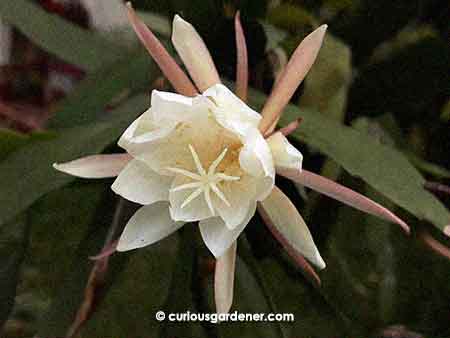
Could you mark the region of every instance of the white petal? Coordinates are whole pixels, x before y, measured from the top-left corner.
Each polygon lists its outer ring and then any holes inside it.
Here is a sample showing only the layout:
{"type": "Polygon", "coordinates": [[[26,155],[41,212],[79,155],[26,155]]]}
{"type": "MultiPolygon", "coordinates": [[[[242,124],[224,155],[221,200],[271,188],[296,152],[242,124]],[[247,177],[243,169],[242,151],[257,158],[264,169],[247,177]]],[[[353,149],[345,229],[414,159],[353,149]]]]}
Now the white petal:
{"type": "Polygon", "coordinates": [[[199,225],[202,237],[206,245],[215,257],[220,257],[228,250],[238,237],[255,213],[256,207],[256,203],[253,203],[244,221],[232,230],[228,229],[222,219],[218,217],[210,218],[200,221],[199,225]]]}
{"type": "Polygon", "coordinates": [[[302,217],[287,196],[278,188],[274,187],[273,191],[264,201],[260,202],[260,211],[264,218],[268,218],[279,233],[291,244],[291,246],[314,264],[321,269],[325,268],[325,264],[302,217]]]}
{"type": "Polygon", "coordinates": [[[127,224],[119,240],[117,248],[118,251],[126,251],[146,246],[154,243],[166,237],[181,227],[185,223],[181,222],[176,222],[171,219],[167,202],[159,202],[150,205],[141,207],[132,217],[127,224]]]}
{"type": "MultiPolygon", "coordinates": [[[[170,211],[172,219],[179,221],[184,221],[188,222],[201,220],[212,216],[211,212],[206,201],[203,193],[198,196],[182,208],[181,207],[186,200],[196,189],[189,189],[177,191],[169,191],[170,211]]],[[[186,177],[180,176],[176,176],[172,183],[171,189],[172,189],[184,184],[190,183],[193,181],[186,177]]]]}
{"type": "Polygon", "coordinates": [[[85,178],[104,178],[117,176],[123,169],[131,159],[131,156],[127,154],[114,154],[110,155],[97,155],[89,156],[68,162],[59,164],[53,164],[54,168],[62,172],[75,176],[85,178]]]}
{"type": "Polygon", "coordinates": [[[177,94],[176,93],[153,90],[151,98],[151,105],[152,117],[155,124],[159,125],[163,125],[169,121],[172,122],[179,122],[188,120],[193,112],[192,110],[193,106],[193,98],[177,94]]]}
{"type": "Polygon", "coordinates": [[[169,123],[161,127],[156,124],[153,120],[152,108],[150,108],[134,121],[125,131],[119,140],[118,145],[126,150],[133,155],[138,155],[146,150],[148,145],[161,139],[168,136],[172,132],[175,127],[176,123],[169,123]]]}
{"type": "Polygon", "coordinates": [[[259,193],[257,189],[258,183],[261,179],[255,178],[248,175],[243,175],[239,181],[227,182],[219,184],[219,188],[225,196],[230,205],[226,205],[222,200],[213,194],[213,202],[218,214],[225,223],[225,224],[229,229],[233,229],[244,221],[250,211],[253,201],[257,200],[259,193]]]}
{"type": "Polygon", "coordinates": [[[258,201],[266,198],[273,188],[275,173],[274,165],[270,149],[266,141],[257,129],[251,128],[248,132],[242,149],[239,155],[239,161],[241,168],[247,172],[250,176],[261,178],[257,182],[258,196],[259,194],[258,201]]]}
{"type": "Polygon", "coordinates": [[[235,268],[236,256],[237,242],[235,241],[231,247],[221,257],[217,258],[215,269],[214,288],[214,293],[217,313],[228,313],[231,307],[233,299],[235,268]]]}
{"type": "Polygon", "coordinates": [[[281,167],[293,169],[301,170],[302,166],[303,157],[300,151],[297,150],[287,139],[282,133],[276,132],[266,140],[269,146],[273,157],[274,163],[276,167],[281,167]]]}
{"type": "Polygon", "coordinates": [[[211,98],[215,104],[212,110],[218,122],[224,127],[243,136],[244,136],[247,128],[252,127],[257,128],[261,119],[261,115],[252,109],[225,86],[221,84],[218,84],[213,86],[204,92],[203,96],[211,98]]]}
{"type": "Polygon", "coordinates": [[[159,201],[169,200],[169,191],[173,177],[163,176],[155,172],[143,162],[139,160],[133,159],[124,169],[119,175],[111,187],[113,191],[126,199],[140,204],[147,205],[159,201]]]}
{"type": "Polygon", "coordinates": [[[201,92],[202,92],[213,85],[221,82],[215,66],[210,54],[204,42],[192,25],[185,21],[180,16],[175,15],[173,22],[172,42],[195,83],[201,92]]]}

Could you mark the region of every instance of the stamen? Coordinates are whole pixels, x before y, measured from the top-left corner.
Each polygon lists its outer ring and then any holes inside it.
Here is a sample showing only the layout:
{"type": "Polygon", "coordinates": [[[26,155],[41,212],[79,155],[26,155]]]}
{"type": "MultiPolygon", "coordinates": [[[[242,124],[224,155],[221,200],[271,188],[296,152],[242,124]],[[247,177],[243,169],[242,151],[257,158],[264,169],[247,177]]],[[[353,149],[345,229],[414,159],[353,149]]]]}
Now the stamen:
{"type": "Polygon", "coordinates": [[[186,200],[182,203],[181,207],[182,209],[196,198],[204,191],[203,187],[199,187],[199,188],[189,195],[186,200]]]}
{"type": "Polygon", "coordinates": [[[218,166],[225,156],[227,152],[228,148],[225,148],[219,156],[219,157],[216,158],[210,166],[208,172],[209,176],[210,175],[213,173],[214,173],[218,166]]]}
{"type": "Polygon", "coordinates": [[[215,215],[215,211],[213,206],[210,194],[210,189],[208,186],[205,190],[205,199],[208,206],[210,210],[212,215],[214,216],[215,215]]]}
{"type": "Polygon", "coordinates": [[[167,167],[166,169],[175,173],[180,174],[186,176],[195,180],[200,180],[203,178],[199,175],[186,170],[179,168],[167,167]]]}
{"type": "Polygon", "coordinates": [[[222,201],[229,207],[231,206],[230,204],[223,193],[220,190],[215,183],[211,183],[211,188],[222,201]]]}
{"type": "Polygon", "coordinates": [[[240,180],[240,177],[236,176],[230,176],[223,173],[218,173],[214,175],[221,180],[230,181],[235,181],[240,180]]]}
{"type": "Polygon", "coordinates": [[[193,157],[198,173],[198,174],[179,168],[168,167],[166,169],[175,173],[188,177],[195,181],[180,185],[171,189],[170,192],[175,192],[190,189],[195,189],[186,199],[181,205],[181,209],[190,203],[201,194],[204,193],[205,200],[213,216],[216,214],[211,197],[211,190],[229,207],[231,206],[224,194],[216,184],[222,181],[235,181],[240,180],[240,177],[227,175],[223,173],[215,173],[217,168],[226,155],[228,149],[226,147],[212,163],[209,168],[207,174],[201,163],[200,159],[193,146],[189,144],[189,148],[193,157]]]}
{"type": "Polygon", "coordinates": [[[193,182],[191,183],[183,184],[169,190],[172,192],[180,191],[193,188],[197,188],[203,185],[203,183],[201,182],[193,182]]]}
{"type": "Polygon", "coordinates": [[[189,144],[189,148],[193,157],[195,164],[197,168],[198,173],[201,175],[206,175],[206,171],[205,171],[197,154],[194,148],[191,144],[189,144]]]}

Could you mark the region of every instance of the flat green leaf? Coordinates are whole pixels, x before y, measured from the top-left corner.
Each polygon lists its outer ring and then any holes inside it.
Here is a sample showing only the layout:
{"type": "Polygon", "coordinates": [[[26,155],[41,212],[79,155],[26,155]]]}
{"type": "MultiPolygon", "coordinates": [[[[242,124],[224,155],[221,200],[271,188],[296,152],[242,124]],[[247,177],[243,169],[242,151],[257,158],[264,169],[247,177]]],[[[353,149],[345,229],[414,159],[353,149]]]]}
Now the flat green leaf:
{"type": "MultiPolygon", "coordinates": [[[[371,137],[323,116],[321,113],[307,110],[302,110],[290,104],[286,109],[279,124],[285,125],[299,117],[303,117],[303,122],[300,127],[292,136],[294,138],[316,148],[339,164],[353,176],[359,177],[388,198],[420,219],[426,219],[442,230],[450,223],[450,213],[434,196],[422,188],[425,180],[417,170],[402,153],[388,146],[380,144],[371,137]]],[[[263,95],[253,92],[250,101],[256,106],[261,107],[265,99],[263,95]]],[[[305,167],[309,166],[305,162],[305,167]]]]}
{"type": "Polygon", "coordinates": [[[12,1],[0,1],[0,18],[15,27],[25,35],[32,41],[48,52],[57,56],[63,60],[78,66],[87,71],[91,71],[99,68],[103,65],[111,63],[119,59],[123,54],[123,49],[98,35],[92,32],[74,25],[56,15],[48,13],[41,7],[28,0],[16,0],[12,1]]]}
{"type": "Polygon", "coordinates": [[[9,220],[32,204],[39,198],[51,191],[65,185],[74,180],[71,176],[59,173],[52,168],[52,163],[68,161],[76,158],[101,152],[104,148],[116,140],[130,123],[135,118],[147,108],[149,98],[145,95],[135,97],[112,112],[104,119],[90,125],[72,128],[65,130],[59,135],[53,139],[33,143],[20,149],[9,156],[8,160],[0,164],[0,174],[3,180],[10,183],[3,186],[0,192],[0,225],[9,220]]]}
{"type": "Polygon", "coordinates": [[[16,288],[19,275],[19,271],[24,255],[28,239],[27,241],[28,228],[25,215],[21,215],[5,226],[0,228],[0,329],[8,317],[13,306],[16,293],[16,288]]]}
{"type": "Polygon", "coordinates": [[[4,160],[9,154],[17,150],[21,147],[31,142],[40,140],[49,139],[52,137],[52,133],[45,132],[40,132],[29,135],[16,132],[8,129],[0,128],[0,161],[4,160]]]}
{"type": "Polygon", "coordinates": [[[54,115],[49,121],[49,128],[65,128],[78,126],[95,120],[100,116],[108,116],[109,113],[105,111],[106,106],[114,100],[122,95],[126,96],[133,92],[142,91],[150,87],[151,83],[159,73],[156,69],[156,66],[146,51],[141,50],[129,53],[118,61],[101,68],[93,73],[89,74],[60,104],[54,115]]]}
{"type": "Polygon", "coordinates": [[[89,293],[85,293],[94,263],[89,257],[100,252],[107,236],[113,227],[120,231],[134,209],[121,208],[120,213],[116,215],[116,210],[122,204],[117,202],[117,198],[111,194],[108,185],[99,183],[96,191],[92,191],[94,187],[91,183],[85,187],[84,194],[85,201],[79,202],[84,197],[77,194],[72,194],[66,189],[67,197],[60,196],[66,203],[57,202],[53,201],[54,207],[44,206],[46,210],[51,209],[56,217],[50,217],[49,222],[45,222],[47,234],[41,234],[40,238],[48,239],[40,246],[53,246],[44,250],[45,255],[36,259],[43,272],[49,272],[50,277],[46,277],[44,284],[44,289],[51,287],[50,305],[40,316],[37,327],[37,335],[41,337],[64,337],[76,321],[78,310],[83,306],[83,313],[90,317],[93,309],[85,300],[93,300],[94,307],[99,306],[117,277],[125,267],[130,255],[120,255],[110,259],[107,271],[95,284],[89,284],[91,288],[89,293]],[[57,233],[62,244],[54,244],[56,234],[49,231],[48,227],[58,226],[63,219],[65,223],[57,233]],[[79,204],[83,207],[84,215],[80,215],[76,208],[79,204]],[[86,189],[91,189],[91,196],[86,189]],[[45,258],[41,264],[41,258],[45,258]],[[67,218],[66,214],[72,216],[67,218]],[[46,261],[49,265],[45,265],[46,261]]]}
{"type": "MultiPolygon", "coordinates": [[[[339,314],[335,313],[334,309],[320,296],[320,291],[311,287],[294,267],[286,263],[283,258],[271,253],[260,259],[255,258],[245,241],[240,241],[238,249],[243,260],[247,264],[264,295],[266,301],[270,306],[262,311],[252,310],[256,312],[288,313],[294,315],[294,321],[272,323],[277,326],[282,337],[296,337],[300,336],[313,338],[337,336],[344,336],[345,323],[339,314]]],[[[236,298],[247,297],[250,291],[245,289],[243,294],[238,293],[236,298]]],[[[249,279],[241,271],[237,271],[237,278],[242,278],[249,279]]]]}

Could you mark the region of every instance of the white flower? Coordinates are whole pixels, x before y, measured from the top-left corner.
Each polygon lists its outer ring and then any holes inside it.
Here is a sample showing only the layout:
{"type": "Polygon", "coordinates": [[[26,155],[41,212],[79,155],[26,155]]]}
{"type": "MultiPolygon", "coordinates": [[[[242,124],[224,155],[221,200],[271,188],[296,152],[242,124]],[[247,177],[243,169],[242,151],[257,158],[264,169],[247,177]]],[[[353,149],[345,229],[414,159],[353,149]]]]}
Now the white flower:
{"type": "MultiPolygon", "coordinates": [[[[257,202],[265,199],[273,190],[275,170],[271,151],[268,144],[258,129],[261,116],[251,109],[224,86],[217,83],[202,94],[192,98],[172,93],[153,91],[151,101],[151,107],[128,128],[118,142],[133,158],[119,175],[111,188],[126,199],[145,205],[141,213],[153,203],[166,200],[170,204],[160,204],[162,208],[170,208],[170,222],[189,222],[200,221],[200,229],[207,245],[216,257],[221,256],[237,237],[254,214],[257,202]],[[218,231],[224,234],[218,242],[211,233],[218,231]]],[[[129,242],[127,232],[131,230],[127,227],[119,242],[118,251],[124,251],[143,246],[138,242],[129,242]]],[[[148,234],[145,228],[149,226],[151,220],[147,219],[141,226],[142,231],[133,223],[132,231],[148,234]]],[[[150,239],[144,239],[145,243],[149,245],[150,239]]]]}
{"type": "Polygon", "coordinates": [[[154,35],[137,17],[128,2],[129,18],[138,36],[176,91],[182,95],[153,90],[150,108],[131,124],[119,140],[119,144],[129,154],[95,155],[62,164],[55,164],[56,169],[76,176],[96,178],[118,176],[111,189],[125,198],[143,205],[129,221],[119,240],[118,250],[123,251],[147,246],[169,235],[188,222],[199,221],[199,226],[204,242],[217,259],[215,274],[215,299],[218,312],[228,312],[231,306],[233,297],[234,269],[236,258],[236,240],[254,214],[257,208],[270,231],[309,277],[318,283],[319,279],[305,258],[322,270],[325,266],[306,224],[297,209],[282,191],[273,185],[275,172],[363,211],[399,224],[407,231],[407,225],[387,209],[361,195],[325,178],[302,169],[302,154],[288,142],[286,136],[298,127],[298,120],[278,131],[274,130],[284,108],[316,59],[326,31],[326,25],[321,26],[305,38],[297,48],[280,76],[260,115],[245,104],[248,84],[247,53],[244,34],[237,14],[235,20],[237,51],[237,71],[236,96],[222,85],[213,61],[202,39],[191,25],[178,16],[174,17],[172,42],[195,83],[191,81],[154,35]]]}

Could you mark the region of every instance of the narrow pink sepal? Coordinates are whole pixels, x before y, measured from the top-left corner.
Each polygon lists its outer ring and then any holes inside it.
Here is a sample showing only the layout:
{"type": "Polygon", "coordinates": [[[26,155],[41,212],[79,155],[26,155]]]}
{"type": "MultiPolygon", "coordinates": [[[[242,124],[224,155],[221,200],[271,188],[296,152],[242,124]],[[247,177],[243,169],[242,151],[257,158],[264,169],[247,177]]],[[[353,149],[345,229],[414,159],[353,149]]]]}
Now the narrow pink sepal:
{"type": "Polygon", "coordinates": [[[246,103],[248,92],[248,57],[247,46],[245,37],[243,29],[241,23],[239,10],[235,16],[235,27],[236,41],[237,57],[236,80],[236,93],[238,97],[246,103]]]}
{"type": "Polygon", "coordinates": [[[127,1],[127,12],[129,20],[133,28],[140,40],[154,60],[158,65],[163,73],[178,93],[187,96],[194,96],[199,93],[191,81],[181,68],[167,51],[161,43],[146,25],[139,19],[134,10],[131,3],[127,1]]]}
{"type": "Polygon", "coordinates": [[[437,254],[450,260],[450,248],[449,248],[435,239],[429,232],[425,231],[421,231],[418,236],[419,239],[427,246],[433,251],[437,254]]]}
{"type": "Polygon", "coordinates": [[[132,158],[129,154],[125,153],[123,154],[116,154],[94,155],[85,157],[64,163],[56,163],[52,166],[57,170],[77,177],[86,178],[106,178],[119,176],[119,174],[132,158]]]}
{"type": "Polygon", "coordinates": [[[320,278],[314,269],[304,257],[290,244],[288,239],[279,232],[272,222],[270,218],[264,210],[259,203],[258,205],[258,211],[261,217],[269,230],[275,238],[283,247],[289,255],[294,261],[302,271],[303,275],[314,285],[319,288],[321,284],[320,278]]]}
{"type": "Polygon", "coordinates": [[[302,121],[302,118],[297,118],[299,119],[294,120],[284,127],[278,130],[280,132],[286,137],[296,130],[302,121]]]}
{"type": "Polygon", "coordinates": [[[228,313],[231,307],[233,299],[234,288],[235,264],[236,260],[237,242],[235,241],[229,249],[220,257],[216,261],[214,283],[214,293],[217,313],[228,313]]]}
{"type": "Polygon", "coordinates": [[[310,34],[302,41],[294,52],[264,106],[262,113],[263,117],[260,123],[260,131],[264,134],[271,133],[275,127],[276,123],[285,107],[286,107],[295,91],[301,83],[314,63],[321,47],[327,29],[327,25],[322,25],[310,34]]]}
{"type": "Polygon", "coordinates": [[[368,198],[350,189],[324,177],[305,170],[300,171],[292,169],[281,168],[277,168],[277,173],[303,185],[357,209],[397,224],[408,234],[410,233],[410,229],[408,225],[392,212],[368,198]]]}
{"type": "Polygon", "coordinates": [[[103,259],[110,256],[116,252],[117,250],[118,240],[115,240],[104,247],[102,251],[98,254],[94,256],[90,256],[89,259],[95,261],[103,259]]]}

